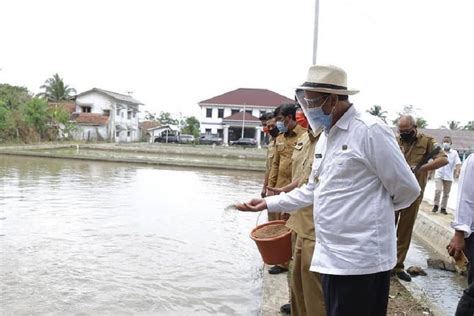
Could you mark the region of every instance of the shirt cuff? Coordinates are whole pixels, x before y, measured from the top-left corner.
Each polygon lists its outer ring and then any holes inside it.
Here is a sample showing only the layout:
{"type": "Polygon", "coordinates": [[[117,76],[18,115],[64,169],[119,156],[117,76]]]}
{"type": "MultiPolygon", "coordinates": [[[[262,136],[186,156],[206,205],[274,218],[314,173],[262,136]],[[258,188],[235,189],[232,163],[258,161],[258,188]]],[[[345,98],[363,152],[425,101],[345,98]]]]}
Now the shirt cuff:
{"type": "Polygon", "coordinates": [[[453,222],[452,221],[451,226],[452,228],[458,231],[463,231],[464,233],[464,237],[467,238],[469,237],[471,233],[471,229],[468,225],[464,224],[461,224],[453,222]]]}
{"type": "MultiPolygon", "coordinates": [[[[282,199],[278,196],[280,195],[274,195],[272,196],[266,197],[265,199],[267,206],[268,213],[269,212],[278,212],[282,211],[279,209],[279,201],[282,199]]],[[[280,194],[285,194],[283,193],[282,193],[280,194]]]]}

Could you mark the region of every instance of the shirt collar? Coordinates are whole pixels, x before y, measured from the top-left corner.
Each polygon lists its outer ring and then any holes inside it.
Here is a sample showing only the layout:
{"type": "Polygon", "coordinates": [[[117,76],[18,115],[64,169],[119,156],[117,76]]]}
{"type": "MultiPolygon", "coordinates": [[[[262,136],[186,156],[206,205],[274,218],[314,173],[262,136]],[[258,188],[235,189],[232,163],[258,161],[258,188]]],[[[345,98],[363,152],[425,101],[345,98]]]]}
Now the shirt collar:
{"type": "Polygon", "coordinates": [[[357,112],[357,111],[353,105],[351,104],[347,111],[346,111],[340,119],[336,122],[335,126],[339,128],[340,129],[347,130],[352,119],[356,116],[357,112]]]}

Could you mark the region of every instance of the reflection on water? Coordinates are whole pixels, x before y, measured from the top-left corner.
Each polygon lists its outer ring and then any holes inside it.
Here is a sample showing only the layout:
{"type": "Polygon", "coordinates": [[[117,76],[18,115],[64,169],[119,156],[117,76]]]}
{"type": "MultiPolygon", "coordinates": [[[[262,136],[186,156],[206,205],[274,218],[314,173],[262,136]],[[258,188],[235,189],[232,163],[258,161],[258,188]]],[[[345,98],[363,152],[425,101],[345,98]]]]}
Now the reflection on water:
{"type": "Polygon", "coordinates": [[[247,315],[256,314],[260,305],[262,264],[255,246],[247,235],[255,223],[257,214],[241,214],[224,208],[231,202],[254,196],[260,191],[261,174],[223,171],[172,170],[121,164],[0,156],[0,313],[62,313],[113,314],[120,313],[191,314],[232,314],[247,315]]]}
{"type": "Polygon", "coordinates": [[[405,264],[406,267],[415,266],[420,266],[427,272],[427,276],[414,277],[413,281],[418,287],[422,289],[427,298],[438,307],[446,315],[454,315],[459,299],[462,295],[462,291],[467,285],[466,278],[458,275],[456,273],[429,268],[427,267],[426,258],[437,258],[437,256],[427,248],[423,247],[422,243],[413,238],[405,264]]]}

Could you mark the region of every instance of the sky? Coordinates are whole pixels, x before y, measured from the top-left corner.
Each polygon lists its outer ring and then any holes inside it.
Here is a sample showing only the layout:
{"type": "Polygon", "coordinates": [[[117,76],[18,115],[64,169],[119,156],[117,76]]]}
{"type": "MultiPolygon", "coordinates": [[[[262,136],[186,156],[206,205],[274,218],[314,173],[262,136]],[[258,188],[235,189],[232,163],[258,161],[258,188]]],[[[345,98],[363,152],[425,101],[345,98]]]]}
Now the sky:
{"type": "MultiPolygon", "coordinates": [[[[96,87],[122,93],[133,92],[133,96],[145,104],[140,111],[168,111],[177,116],[200,116],[198,102],[238,88],[265,88],[293,98],[295,87],[305,81],[308,68],[312,64],[315,0],[133,0],[80,0],[1,0],[0,5],[0,82],[24,86],[36,93],[46,79],[56,73],[79,92],[96,87]]],[[[437,128],[451,119],[463,123],[474,120],[474,105],[469,94],[472,90],[474,69],[473,20],[474,0],[396,0],[320,0],[320,9],[317,63],[338,65],[347,71],[349,87],[361,90],[351,100],[362,112],[377,104],[393,119],[408,104],[419,109],[417,114],[426,119],[430,128],[437,128]]]]}

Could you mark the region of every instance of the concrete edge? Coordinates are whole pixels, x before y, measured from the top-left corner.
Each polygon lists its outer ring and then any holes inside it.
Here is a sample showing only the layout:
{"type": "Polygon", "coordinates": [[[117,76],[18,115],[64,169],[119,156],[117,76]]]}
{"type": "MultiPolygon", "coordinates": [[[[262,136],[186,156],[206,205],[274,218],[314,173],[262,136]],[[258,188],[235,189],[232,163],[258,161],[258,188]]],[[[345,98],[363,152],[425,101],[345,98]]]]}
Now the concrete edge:
{"type": "Polygon", "coordinates": [[[170,166],[188,168],[199,168],[214,169],[229,170],[244,171],[259,172],[264,171],[264,167],[248,166],[240,166],[229,164],[224,165],[214,164],[209,164],[192,161],[187,162],[167,161],[155,161],[139,159],[113,158],[78,156],[72,156],[37,152],[23,151],[19,151],[1,150],[0,155],[21,156],[45,158],[70,159],[74,160],[93,161],[111,162],[120,163],[131,163],[164,166],[170,166]]]}

